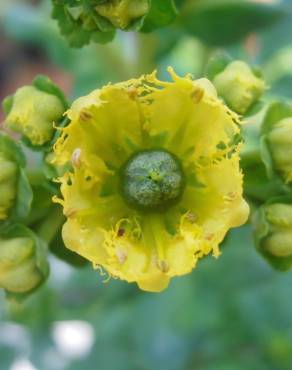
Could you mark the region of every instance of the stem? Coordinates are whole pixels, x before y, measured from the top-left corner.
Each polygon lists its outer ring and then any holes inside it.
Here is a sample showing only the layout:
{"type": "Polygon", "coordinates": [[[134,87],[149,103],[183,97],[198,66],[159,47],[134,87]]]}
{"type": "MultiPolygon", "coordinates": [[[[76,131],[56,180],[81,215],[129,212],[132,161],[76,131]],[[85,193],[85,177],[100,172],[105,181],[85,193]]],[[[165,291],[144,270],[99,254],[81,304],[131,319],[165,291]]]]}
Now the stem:
{"type": "Polygon", "coordinates": [[[255,163],[261,162],[260,136],[260,125],[254,122],[250,122],[243,125],[242,134],[244,138],[244,144],[242,149],[240,153],[241,161],[242,166],[245,167],[255,163]]]}
{"type": "Polygon", "coordinates": [[[59,206],[54,206],[50,211],[48,215],[41,224],[36,231],[39,237],[45,241],[49,244],[52,242],[58,231],[63,223],[65,219],[59,206]]]}
{"type": "Polygon", "coordinates": [[[30,184],[33,185],[38,185],[47,182],[47,178],[46,177],[41,169],[31,168],[27,168],[25,171],[26,174],[30,184]]]}

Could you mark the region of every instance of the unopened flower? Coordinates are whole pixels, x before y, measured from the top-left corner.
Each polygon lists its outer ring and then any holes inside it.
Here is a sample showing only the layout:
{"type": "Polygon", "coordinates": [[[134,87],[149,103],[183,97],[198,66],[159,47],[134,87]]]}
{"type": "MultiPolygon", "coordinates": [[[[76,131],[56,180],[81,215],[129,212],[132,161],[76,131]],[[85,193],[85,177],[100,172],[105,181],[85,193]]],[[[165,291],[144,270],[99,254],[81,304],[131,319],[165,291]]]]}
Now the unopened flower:
{"type": "Polygon", "coordinates": [[[47,277],[49,271],[45,253],[45,248],[42,241],[36,238],[34,234],[23,226],[15,225],[4,231],[0,231],[0,287],[10,293],[23,294],[29,293],[40,285],[47,277]]]}
{"type": "Polygon", "coordinates": [[[219,95],[224,99],[226,103],[231,109],[240,114],[245,114],[252,105],[258,101],[266,89],[266,85],[263,79],[257,76],[247,64],[241,61],[233,61],[220,73],[216,75],[213,81],[219,95]]]}
{"type": "Polygon", "coordinates": [[[63,239],[67,247],[91,261],[95,267],[102,267],[111,275],[130,282],[137,282],[141,289],[149,291],[160,291],[166,288],[171,277],[190,273],[199,259],[210,254],[218,257],[220,253],[218,246],[230,228],[244,224],[248,215],[248,207],[242,196],[242,176],[239,166],[239,136],[238,117],[218,99],[213,85],[206,79],[193,81],[190,77],[180,78],[170,69],[173,82],[161,82],[153,74],[102,88],[76,100],[66,114],[72,122],[64,129],[55,146],[55,162],[60,165],[71,163],[72,170],[67,172],[60,178],[62,199],[56,200],[62,204],[67,221],[63,227],[63,239]]]}
{"type": "MultiPolygon", "coordinates": [[[[54,132],[54,124],[61,118],[63,113],[66,108],[63,102],[57,94],[45,92],[45,89],[40,89],[37,83],[30,86],[24,86],[18,89],[12,97],[7,97],[10,101],[10,106],[5,121],[5,125],[10,129],[23,135],[33,145],[40,146],[50,141],[54,132]]],[[[48,86],[53,85],[47,78],[46,82],[48,86]]]]}
{"type": "Polygon", "coordinates": [[[278,171],[286,182],[292,182],[292,115],[291,117],[285,118],[274,124],[270,131],[267,135],[267,141],[270,149],[273,162],[275,170],[278,171]]]}
{"type": "Polygon", "coordinates": [[[257,247],[260,253],[265,256],[270,263],[276,268],[283,270],[286,270],[292,267],[292,206],[291,201],[287,198],[283,198],[262,206],[257,211],[253,219],[255,239],[257,247]]]}
{"type": "Polygon", "coordinates": [[[291,148],[292,142],[292,105],[282,101],[275,101],[269,105],[261,124],[260,135],[261,147],[260,145],[261,157],[266,169],[267,174],[270,180],[276,180],[283,184],[286,189],[286,192],[290,192],[291,188],[292,174],[292,152],[291,148]]]}

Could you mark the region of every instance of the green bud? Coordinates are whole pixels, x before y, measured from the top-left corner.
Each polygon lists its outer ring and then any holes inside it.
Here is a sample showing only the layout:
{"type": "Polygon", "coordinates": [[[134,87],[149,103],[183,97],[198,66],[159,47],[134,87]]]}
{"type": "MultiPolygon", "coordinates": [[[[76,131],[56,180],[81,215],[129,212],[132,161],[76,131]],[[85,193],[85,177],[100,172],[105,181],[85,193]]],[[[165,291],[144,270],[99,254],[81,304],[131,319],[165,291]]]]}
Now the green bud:
{"type": "Polygon", "coordinates": [[[268,203],[264,205],[257,210],[253,219],[254,230],[257,248],[261,254],[265,256],[272,265],[276,268],[285,270],[291,268],[292,268],[292,203],[286,203],[285,198],[281,198],[272,203],[268,203]]]}
{"type": "Polygon", "coordinates": [[[14,131],[22,134],[32,145],[37,146],[43,145],[51,140],[54,132],[54,126],[61,118],[66,108],[62,93],[60,91],[50,80],[42,76],[38,76],[34,81],[32,86],[25,86],[18,89],[14,95],[14,96],[6,98],[3,103],[4,108],[9,107],[5,109],[7,114],[5,122],[6,127],[14,131]]]}
{"type": "Polygon", "coordinates": [[[290,118],[286,118],[280,121],[273,126],[267,136],[268,143],[270,148],[275,170],[280,172],[283,176],[283,177],[287,182],[291,182],[292,178],[292,117],[290,118]]]}
{"type": "Polygon", "coordinates": [[[25,294],[30,292],[37,288],[46,278],[48,275],[48,264],[46,258],[44,243],[39,239],[28,229],[20,225],[16,225],[2,232],[0,238],[0,287],[10,293],[25,294]]]}
{"type": "Polygon", "coordinates": [[[289,184],[292,180],[292,151],[291,147],[292,143],[292,105],[282,102],[273,102],[269,107],[266,112],[261,128],[260,137],[261,135],[261,156],[266,168],[267,173],[270,179],[277,178],[290,189],[289,184]]]}
{"type": "Polygon", "coordinates": [[[245,114],[260,98],[266,89],[266,85],[263,79],[257,76],[247,64],[241,61],[233,61],[221,72],[215,76],[213,81],[218,93],[225,101],[230,108],[239,114],[245,114]]]}

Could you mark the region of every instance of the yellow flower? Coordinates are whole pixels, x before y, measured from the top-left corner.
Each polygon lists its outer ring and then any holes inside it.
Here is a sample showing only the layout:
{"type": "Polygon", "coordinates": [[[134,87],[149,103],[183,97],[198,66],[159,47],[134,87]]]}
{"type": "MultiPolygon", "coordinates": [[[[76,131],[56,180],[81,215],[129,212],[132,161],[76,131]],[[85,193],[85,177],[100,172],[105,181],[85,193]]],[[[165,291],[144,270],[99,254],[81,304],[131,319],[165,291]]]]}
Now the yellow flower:
{"type": "Polygon", "coordinates": [[[248,207],[242,196],[242,176],[239,166],[238,117],[221,103],[212,84],[206,79],[193,81],[189,75],[182,79],[169,69],[174,82],[161,82],[152,74],[125,82],[107,86],[75,101],[67,113],[71,122],[63,131],[55,146],[55,164],[62,165],[71,162],[73,169],[60,178],[62,199],[55,199],[63,205],[67,220],[63,228],[63,239],[67,247],[91,261],[95,267],[102,267],[112,276],[131,282],[137,282],[141,289],[149,291],[160,291],[166,288],[171,277],[189,273],[195,267],[198,260],[211,253],[216,257],[220,254],[218,246],[230,228],[244,224],[248,215],[248,207]]]}
{"type": "Polygon", "coordinates": [[[102,16],[108,19],[115,27],[123,29],[127,28],[131,23],[133,21],[145,15],[149,12],[150,8],[150,4],[149,0],[112,0],[112,1],[100,4],[95,7],[96,11],[102,16]]]}

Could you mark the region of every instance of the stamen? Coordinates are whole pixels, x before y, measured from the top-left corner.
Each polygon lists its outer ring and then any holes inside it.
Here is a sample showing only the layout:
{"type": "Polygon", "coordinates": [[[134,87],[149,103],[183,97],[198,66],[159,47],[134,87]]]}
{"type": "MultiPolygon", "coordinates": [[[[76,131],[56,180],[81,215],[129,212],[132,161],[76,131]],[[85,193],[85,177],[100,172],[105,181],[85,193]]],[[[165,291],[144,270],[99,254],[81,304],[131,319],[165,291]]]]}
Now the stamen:
{"type": "Polygon", "coordinates": [[[71,157],[71,161],[73,165],[74,166],[78,168],[81,166],[81,150],[80,148],[76,148],[73,152],[71,157]]]}

